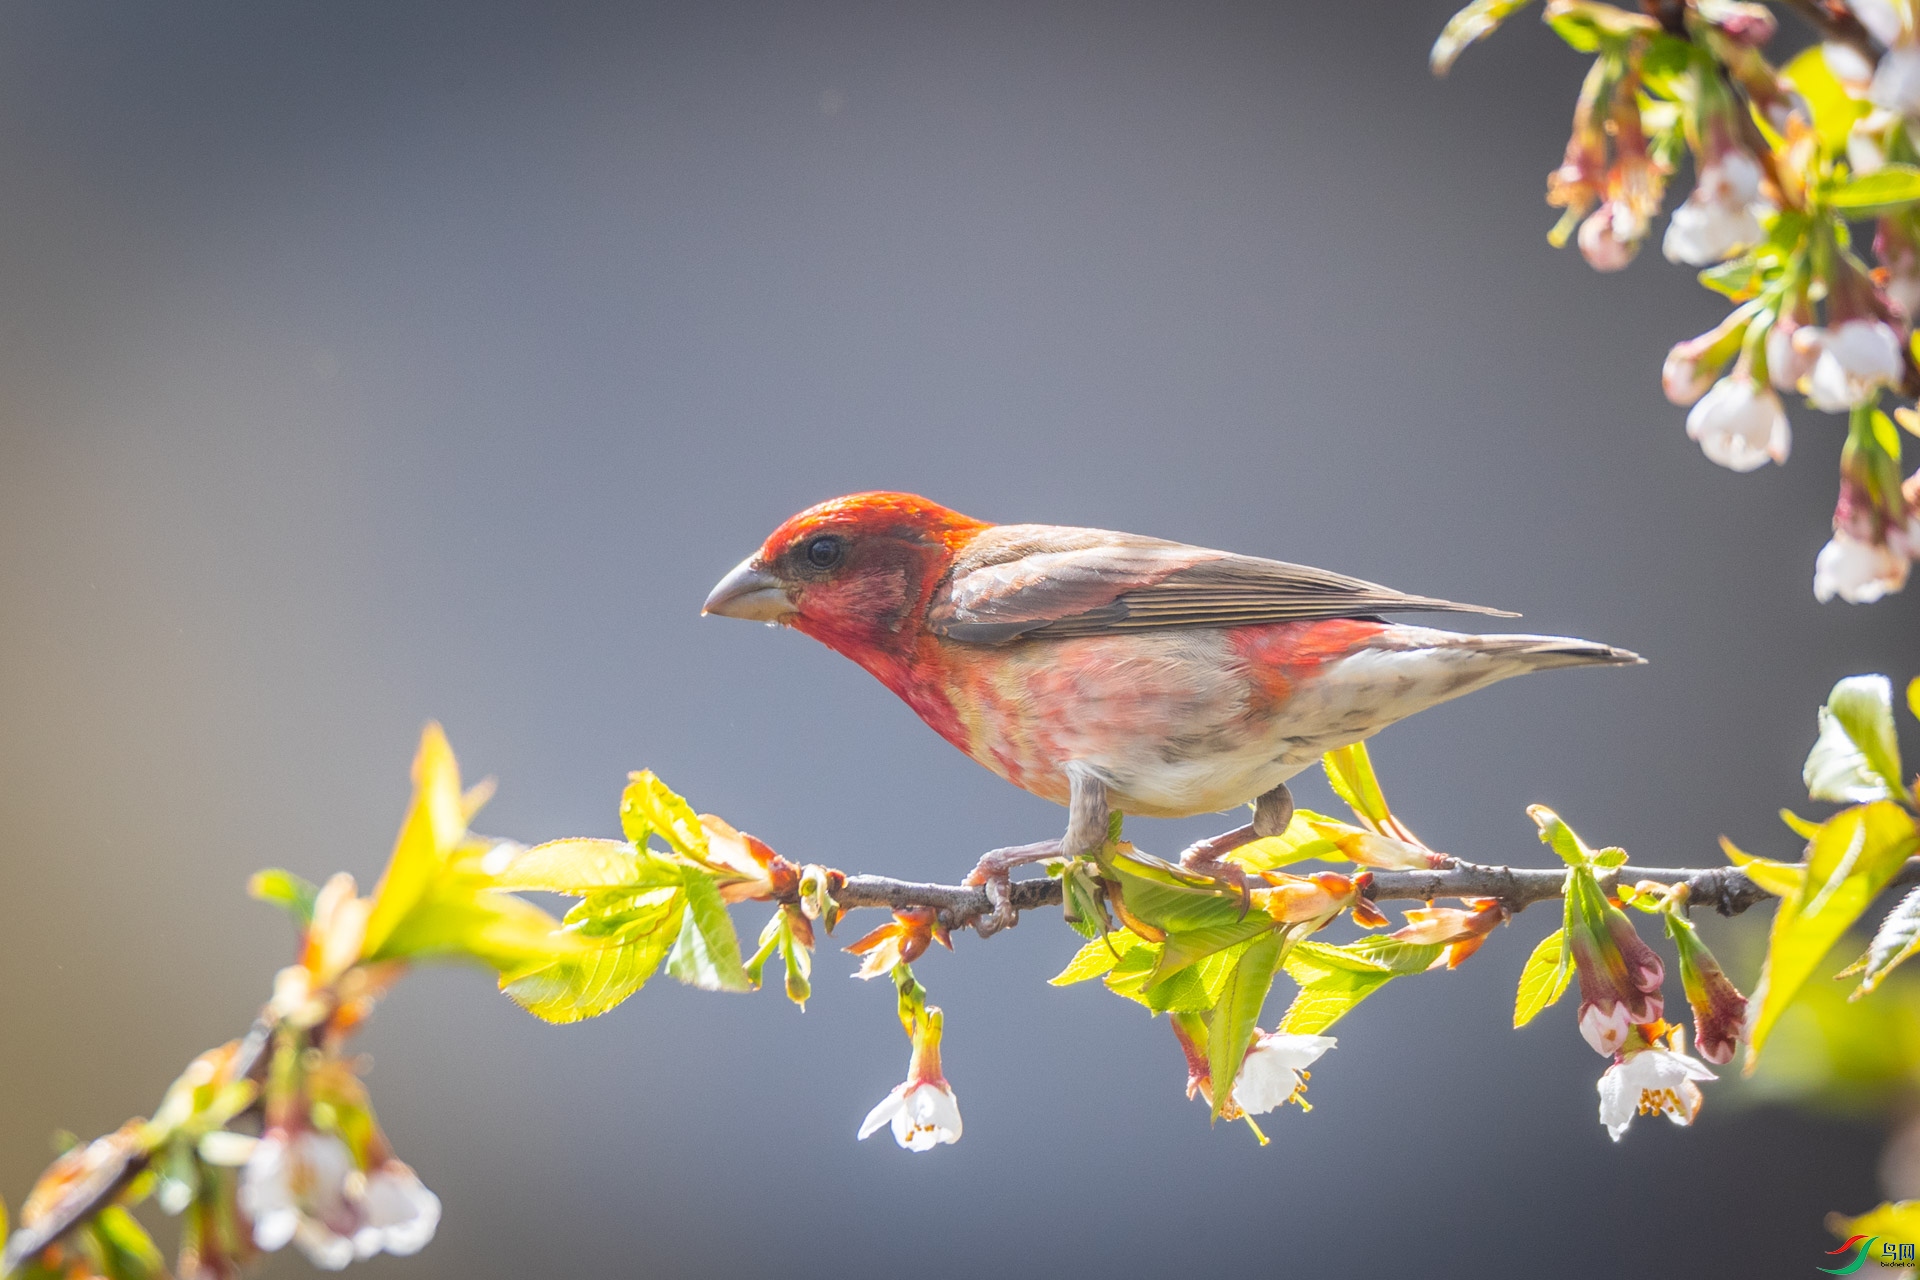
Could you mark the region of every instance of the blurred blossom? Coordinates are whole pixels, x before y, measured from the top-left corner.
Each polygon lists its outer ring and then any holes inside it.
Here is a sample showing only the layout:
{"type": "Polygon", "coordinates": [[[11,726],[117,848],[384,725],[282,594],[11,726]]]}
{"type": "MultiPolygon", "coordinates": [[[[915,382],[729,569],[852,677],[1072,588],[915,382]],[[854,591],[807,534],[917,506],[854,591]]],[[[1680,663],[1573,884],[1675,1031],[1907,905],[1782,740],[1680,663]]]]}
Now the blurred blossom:
{"type": "Polygon", "coordinates": [[[1817,555],[1815,564],[1814,591],[1817,601],[1828,602],[1836,596],[1849,603],[1871,603],[1904,588],[1909,574],[1910,556],[1886,543],[1862,540],[1837,529],[1817,555]]]}
{"type": "Polygon", "coordinates": [[[1810,403],[1823,411],[1840,412],[1874,401],[1882,387],[1898,384],[1904,368],[1899,336],[1890,324],[1880,318],[1852,318],[1829,330],[1806,326],[1794,339],[1817,353],[1805,390],[1810,403]]]}
{"type": "Polygon", "coordinates": [[[1769,462],[1784,463],[1791,449],[1791,430],[1779,397],[1769,388],[1757,385],[1739,368],[1715,384],[1689,411],[1685,430],[1711,461],[1736,472],[1753,471],[1769,462]]]}
{"type": "Polygon", "coordinates": [[[1745,151],[1730,148],[1701,167],[1694,190],[1671,215],[1662,248],[1667,260],[1701,266],[1718,262],[1759,241],[1764,235],[1757,208],[1762,177],[1760,165],[1745,151]]]}
{"type": "Polygon", "coordinates": [[[388,1158],[368,1174],[358,1169],[348,1145],[338,1137],[305,1128],[295,1132],[275,1128],[260,1140],[242,1171],[238,1195],[239,1207],[252,1222],[254,1245],[269,1253],[294,1242],[315,1266],[334,1271],[383,1251],[399,1255],[415,1253],[432,1239],[441,1215],[441,1202],[404,1163],[388,1158]]]}

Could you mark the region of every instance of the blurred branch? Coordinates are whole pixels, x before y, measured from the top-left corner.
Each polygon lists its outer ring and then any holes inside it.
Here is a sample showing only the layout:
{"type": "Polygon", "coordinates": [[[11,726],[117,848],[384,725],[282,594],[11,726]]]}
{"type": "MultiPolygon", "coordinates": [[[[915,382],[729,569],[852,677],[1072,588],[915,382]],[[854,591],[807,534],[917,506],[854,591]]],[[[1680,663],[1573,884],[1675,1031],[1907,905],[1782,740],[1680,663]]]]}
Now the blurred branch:
{"type": "Polygon", "coordinates": [[[1842,44],[1854,49],[1871,64],[1877,61],[1880,50],[1866,29],[1852,13],[1840,5],[1823,0],[1779,0],[1782,4],[1814,27],[1824,40],[1842,44]]]}

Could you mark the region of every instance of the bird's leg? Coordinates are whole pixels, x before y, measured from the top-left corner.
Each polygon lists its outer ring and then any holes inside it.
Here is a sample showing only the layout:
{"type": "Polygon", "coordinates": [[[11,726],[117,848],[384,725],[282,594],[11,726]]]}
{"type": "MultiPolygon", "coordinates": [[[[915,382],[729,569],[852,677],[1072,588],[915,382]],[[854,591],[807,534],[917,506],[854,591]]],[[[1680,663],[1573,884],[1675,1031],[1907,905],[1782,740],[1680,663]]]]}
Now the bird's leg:
{"type": "Polygon", "coordinates": [[[1109,811],[1105,785],[1088,772],[1069,765],[1069,820],[1064,838],[994,850],[983,856],[964,883],[984,886],[994,910],[974,921],[976,930],[983,938],[1018,922],[1012,902],[1010,872],[1017,867],[1061,856],[1073,858],[1097,848],[1106,840],[1109,811]]]}
{"type": "Polygon", "coordinates": [[[1237,886],[1244,896],[1247,892],[1246,877],[1243,868],[1224,860],[1226,854],[1257,839],[1281,834],[1288,828],[1294,812],[1294,803],[1288,788],[1282,783],[1257,798],[1252,822],[1217,836],[1193,844],[1181,854],[1180,863],[1183,868],[1225,880],[1237,886]]]}

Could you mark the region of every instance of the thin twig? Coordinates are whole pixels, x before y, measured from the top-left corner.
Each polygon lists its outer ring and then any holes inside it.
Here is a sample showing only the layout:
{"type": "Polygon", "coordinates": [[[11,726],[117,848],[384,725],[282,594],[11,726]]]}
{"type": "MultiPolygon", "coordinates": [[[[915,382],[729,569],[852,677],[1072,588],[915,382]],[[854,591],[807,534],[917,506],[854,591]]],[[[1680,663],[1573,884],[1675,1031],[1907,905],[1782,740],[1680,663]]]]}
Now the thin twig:
{"type": "MultiPolygon", "coordinates": [[[[1375,871],[1368,896],[1376,901],[1487,897],[1499,898],[1516,912],[1536,902],[1563,896],[1565,868],[1510,868],[1457,861],[1449,868],[1427,871],[1375,871]]],[[[834,897],[842,908],[935,908],[948,929],[961,928],[992,910],[984,887],[912,882],[881,876],[851,875],[834,897]]],[[[1659,868],[1627,866],[1600,875],[1603,885],[1651,881],[1665,885],[1686,882],[1693,903],[1712,906],[1723,915],[1736,915],[1772,896],[1736,868],[1659,868]]],[[[1017,881],[1013,886],[1013,902],[1018,911],[1061,903],[1061,882],[1052,878],[1017,881]]],[[[1888,887],[1920,884],[1920,859],[1911,859],[1888,887]]]]}

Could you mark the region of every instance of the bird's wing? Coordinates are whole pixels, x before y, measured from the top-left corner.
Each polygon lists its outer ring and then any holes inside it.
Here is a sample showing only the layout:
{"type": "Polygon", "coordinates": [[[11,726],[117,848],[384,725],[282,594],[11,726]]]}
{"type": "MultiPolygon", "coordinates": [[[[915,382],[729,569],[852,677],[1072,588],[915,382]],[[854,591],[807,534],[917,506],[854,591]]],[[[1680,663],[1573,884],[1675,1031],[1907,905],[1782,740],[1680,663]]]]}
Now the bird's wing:
{"type": "Polygon", "coordinates": [[[1290,621],[1369,616],[1387,612],[1420,611],[1466,612],[1510,616],[1498,610],[1408,594],[1319,569],[1109,531],[1034,525],[1006,525],[981,533],[957,558],[952,572],[929,604],[928,625],[936,634],[967,643],[1000,644],[1024,637],[1066,637],[1161,628],[1221,627],[1290,621]]]}

